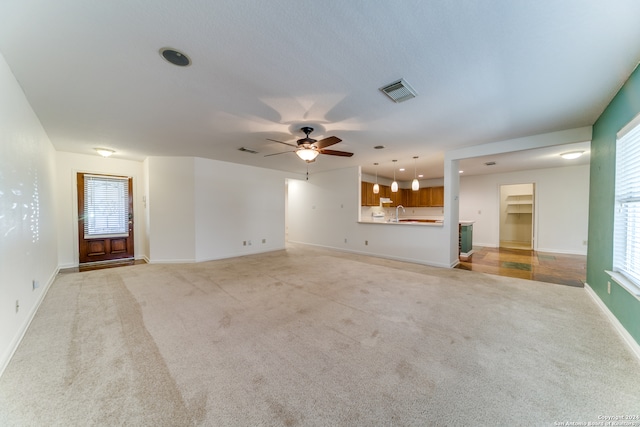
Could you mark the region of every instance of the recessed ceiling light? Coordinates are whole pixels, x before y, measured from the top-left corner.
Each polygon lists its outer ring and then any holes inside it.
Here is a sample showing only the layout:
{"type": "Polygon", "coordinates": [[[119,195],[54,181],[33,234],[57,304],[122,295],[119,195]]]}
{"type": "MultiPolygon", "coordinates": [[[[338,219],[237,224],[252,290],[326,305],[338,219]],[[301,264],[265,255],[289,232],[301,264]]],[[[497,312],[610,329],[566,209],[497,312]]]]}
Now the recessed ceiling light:
{"type": "Polygon", "coordinates": [[[115,153],[115,151],[110,149],[104,148],[95,148],[95,152],[96,150],[100,155],[104,157],[108,157],[115,153]]]}
{"type": "Polygon", "coordinates": [[[174,65],[183,67],[188,66],[192,63],[191,62],[190,58],[184,53],[172,48],[164,47],[166,48],[161,48],[159,52],[163,58],[174,65]]]}
{"type": "Polygon", "coordinates": [[[423,178],[425,176],[423,174],[419,174],[418,176],[419,178],[423,178]]]}
{"type": "Polygon", "coordinates": [[[584,152],[585,151],[574,151],[570,152],[562,153],[560,156],[564,159],[570,160],[579,158],[580,157],[581,157],[584,152]]]}
{"type": "Polygon", "coordinates": [[[400,168],[399,170],[400,172],[404,172],[405,170],[405,168],[400,168]]]}
{"type": "Polygon", "coordinates": [[[459,174],[461,174],[465,172],[463,170],[459,170],[459,174]]]}
{"type": "Polygon", "coordinates": [[[380,150],[378,149],[383,149],[386,147],[383,145],[377,145],[379,146],[374,146],[374,149],[380,150]]]}

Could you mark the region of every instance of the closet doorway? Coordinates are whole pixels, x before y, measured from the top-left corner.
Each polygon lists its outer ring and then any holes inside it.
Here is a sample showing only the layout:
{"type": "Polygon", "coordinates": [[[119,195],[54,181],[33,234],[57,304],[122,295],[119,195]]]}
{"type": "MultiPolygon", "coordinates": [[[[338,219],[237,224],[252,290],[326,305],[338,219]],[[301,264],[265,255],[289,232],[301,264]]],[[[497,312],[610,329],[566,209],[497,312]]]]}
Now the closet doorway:
{"type": "Polygon", "coordinates": [[[519,249],[530,250],[534,249],[534,236],[535,186],[534,182],[525,184],[512,184],[500,186],[500,211],[499,244],[500,248],[519,249]]]}

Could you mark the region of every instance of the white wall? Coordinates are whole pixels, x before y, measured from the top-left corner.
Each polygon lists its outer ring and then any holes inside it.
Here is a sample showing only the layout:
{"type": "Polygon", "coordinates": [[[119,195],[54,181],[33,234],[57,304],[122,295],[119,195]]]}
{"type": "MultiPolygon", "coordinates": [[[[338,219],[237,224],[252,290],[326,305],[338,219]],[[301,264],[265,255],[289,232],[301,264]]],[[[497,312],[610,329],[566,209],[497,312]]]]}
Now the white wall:
{"type": "Polygon", "coordinates": [[[146,196],[147,206],[149,210],[149,262],[192,262],[196,260],[195,227],[196,222],[195,207],[195,157],[149,157],[148,162],[148,182],[149,192],[146,196]]]}
{"type": "Polygon", "coordinates": [[[254,253],[285,249],[285,185],[286,175],[282,172],[207,159],[195,158],[195,193],[196,261],[226,258],[254,253]]]}
{"type": "Polygon", "coordinates": [[[0,374],[2,373],[57,272],[58,261],[57,254],[55,175],[55,152],[45,132],[2,55],[0,55],[0,355],[0,374]],[[35,290],[32,285],[34,279],[41,285],[35,290]],[[16,300],[19,300],[19,309],[16,313],[16,300]]]}
{"type": "Polygon", "coordinates": [[[535,193],[534,233],[537,237],[534,248],[539,251],[586,255],[587,247],[584,243],[587,239],[588,227],[589,165],[522,171],[511,173],[460,177],[460,218],[475,221],[473,232],[473,244],[477,246],[497,247],[499,243],[499,231],[500,185],[509,184],[535,183],[535,193]]]}
{"type": "Polygon", "coordinates": [[[88,155],[64,152],[56,152],[57,177],[56,194],[58,202],[58,261],[60,268],[74,267],[79,265],[78,239],[77,172],[113,175],[133,177],[134,240],[134,254],[136,259],[141,259],[146,257],[147,240],[145,210],[142,198],[145,193],[145,182],[142,162],[123,160],[111,157],[106,159],[98,155],[88,155]]]}
{"type": "Polygon", "coordinates": [[[147,203],[149,211],[149,231],[150,263],[194,262],[238,256],[281,249],[285,248],[285,182],[287,175],[282,172],[207,159],[188,157],[150,157],[145,162],[148,166],[148,187],[147,203]]]}
{"type": "Polygon", "coordinates": [[[288,191],[288,219],[289,241],[390,258],[437,266],[449,267],[448,253],[442,249],[447,236],[445,227],[440,226],[378,224],[357,223],[360,210],[360,168],[348,168],[310,175],[309,181],[297,180],[289,180],[288,191]]]}

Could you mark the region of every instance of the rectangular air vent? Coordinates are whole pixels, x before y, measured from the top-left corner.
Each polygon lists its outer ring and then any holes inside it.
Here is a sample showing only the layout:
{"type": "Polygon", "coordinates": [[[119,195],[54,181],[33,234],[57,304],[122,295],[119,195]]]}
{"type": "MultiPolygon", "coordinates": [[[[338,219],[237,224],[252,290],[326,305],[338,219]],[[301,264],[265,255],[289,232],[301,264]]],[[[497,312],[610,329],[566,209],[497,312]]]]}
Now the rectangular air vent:
{"type": "Polygon", "coordinates": [[[395,82],[379,89],[395,102],[398,103],[414,98],[417,95],[414,89],[403,79],[395,82]]]}
{"type": "Polygon", "coordinates": [[[249,153],[253,154],[257,154],[259,152],[243,147],[242,147],[238,149],[240,151],[249,153]]]}

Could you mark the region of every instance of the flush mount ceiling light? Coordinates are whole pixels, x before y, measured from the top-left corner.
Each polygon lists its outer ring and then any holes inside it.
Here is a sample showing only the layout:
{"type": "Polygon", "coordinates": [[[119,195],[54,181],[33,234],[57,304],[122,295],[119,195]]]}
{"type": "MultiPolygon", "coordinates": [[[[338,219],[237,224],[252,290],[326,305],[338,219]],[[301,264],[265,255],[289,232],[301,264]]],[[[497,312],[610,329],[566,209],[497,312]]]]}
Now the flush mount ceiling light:
{"type": "Polygon", "coordinates": [[[386,94],[390,99],[397,103],[399,103],[416,97],[416,92],[403,78],[397,81],[381,88],[379,90],[386,94]]]}
{"type": "Polygon", "coordinates": [[[378,194],[379,192],[378,175],[378,163],[374,163],[374,164],[376,167],[376,181],[373,187],[373,192],[374,194],[378,194]]]}
{"type": "Polygon", "coordinates": [[[560,156],[564,159],[570,160],[579,158],[580,157],[581,157],[584,152],[585,151],[574,151],[570,152],[562,153],[560,156]]]}
{"type": "Polygon", "coordinates": [[[169,62],[177,66],[183,67],[191,65],[191,59],[184,53],[172,48],[166,47],[160,49],[159,52],[164,59],[169,62]]]}
{"type": "Polygon", "coordinates": [[[95,151],[99,153],[101,156],[105,157],[105,158],[110,156],[115,153],[115,151],[110,149],[104,148],[95,148],[95,151]]]}
{"type": "Polygon", "coordinates": [[[398,191],[398,183],[396,182],[395,173],[395,162],[397,162],[397,160],[392,160],[394,163],[394,179],[391,185],[391,191],[395,193],[396,192],[398,191]]]}
{"type": "Polygon", "coordinates": [[[301,159],[306,161],[307,162],[311,162],[317,157],[319,153],[320,152],[315,149],[311,148],[302,148],[304,149],[299,149],[295,152],[301,159]]]}
{"type": "Polygon", "coordinates": [[[416,165],[417,160],[418,156],[415,156],[413,157],[414,161],[414,178],[412,182],[412,190],[414,191],[418,191],[419,189],[419,182],[417,178],[416,165]]]}

